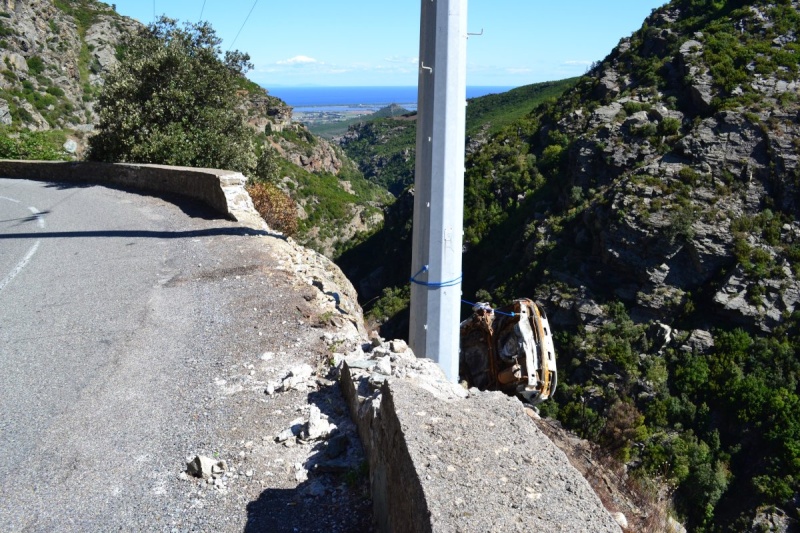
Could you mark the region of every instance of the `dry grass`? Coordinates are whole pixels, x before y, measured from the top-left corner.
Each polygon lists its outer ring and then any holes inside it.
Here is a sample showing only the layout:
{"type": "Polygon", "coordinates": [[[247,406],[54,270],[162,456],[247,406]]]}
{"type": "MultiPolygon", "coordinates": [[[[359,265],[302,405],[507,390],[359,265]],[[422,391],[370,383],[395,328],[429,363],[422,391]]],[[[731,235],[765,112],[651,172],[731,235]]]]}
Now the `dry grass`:
{"type": "Polygon", "coordinates": [[[573,434],[563,429],[559,423],[552,420],[534,418],[537,425],[567,456],[574,467],[580,471],[592,487],[607,510],[624,514],[629,524],[624,533],[662,533],[668,530],[667,523],[671,508],[671,488],[655,480],[640,478],[629,475],[623,465],[609,453],[604,453],[599,446],[578,438],[573,434]]]}
{"type": "Polygon", "coordinates": [[[297,208],[295,202],[279,189],[272,184],[256,182],[246,187],[253,201],[255,208],[270,227],[289,236],[294,235],[298,229],[297,208]]]}

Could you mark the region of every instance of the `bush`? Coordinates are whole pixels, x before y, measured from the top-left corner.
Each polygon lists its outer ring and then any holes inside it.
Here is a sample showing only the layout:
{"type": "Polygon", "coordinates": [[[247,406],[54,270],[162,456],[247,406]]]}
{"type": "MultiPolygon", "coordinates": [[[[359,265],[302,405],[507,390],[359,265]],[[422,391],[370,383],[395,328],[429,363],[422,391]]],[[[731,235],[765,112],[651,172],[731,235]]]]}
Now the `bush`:
{"type": "Polygon", "coordinates": [[[298,227],[297,208],[295,202],[279,189],[270,183],[262,183],[258,182],[247,186],[247,190],[251,197],[256,209],[269,226],[289,236],[294,235],[297,231],[298,227]]]}
{"type": "Polygon", "coordinates": [[[22,131],[17,138],[9,136],[8,132],[0,131],[0,158],[5,159],[40,160],[60,160],[65,157],[61,147],[66,139],[64,133],[59,131],[41,132],[22,131]]]}
{"type": "Polygon", "coordinates": [[[32,56],[26,60],[30,72],[34,75],[41,74],[44,70],[45,66],[43,61],[41,57],[37,56],[32,56]]]}
{"type": "Polygon", "coordinates": [[[269,183],[276,183],[280,177],[280,166],[278,162],[279,155],[277,153],[273,148],[266,146],[258,157],[256,165],[255,174],[258,180],[269,183]]]}
{"type": "Polygon", "coordinates": [[[254,134],[244,122],[236,81],[245,73],[235,67],[247,68],[246,60],[229,65],[229,58],[245,59],[249,56],[235,52],[226,52],[224,61],[219,46],[221,41],[207,23],[189,24],[180,29],[175,21],[163,17],[126,41],[126,54],[114,72],[107,77],[98,104],[100,119],[97,134],[91,138],[89,159],[100,161],[148,163],[236,170],[249,174],[255,169],[254,134]]]}
{"type": "Polygon", "coordinates": [[[680,120],[670,117],[666,117],[658,124],[658,133],[661,135],[668,136],[677,134],[679,132],[681,124],[680,120]]]}

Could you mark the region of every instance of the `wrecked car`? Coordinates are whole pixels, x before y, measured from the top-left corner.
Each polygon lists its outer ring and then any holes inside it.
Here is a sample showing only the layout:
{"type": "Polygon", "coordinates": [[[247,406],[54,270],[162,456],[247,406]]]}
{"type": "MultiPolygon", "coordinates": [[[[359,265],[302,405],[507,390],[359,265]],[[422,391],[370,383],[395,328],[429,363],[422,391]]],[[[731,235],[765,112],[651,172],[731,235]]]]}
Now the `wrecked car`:
{"type": "Polygon", "coordinates": [[[557,371],[552,333],[545,311],[530,299],[518,299],[506,307],[494,309],[486,303],[474,303],[472,316],[460,324],[460,377],[469,386],[484,390],[498,390],[510,395],[517,395],[525,402],[535,405],[551,397],[555,391],[557,383],[557,371]]]}

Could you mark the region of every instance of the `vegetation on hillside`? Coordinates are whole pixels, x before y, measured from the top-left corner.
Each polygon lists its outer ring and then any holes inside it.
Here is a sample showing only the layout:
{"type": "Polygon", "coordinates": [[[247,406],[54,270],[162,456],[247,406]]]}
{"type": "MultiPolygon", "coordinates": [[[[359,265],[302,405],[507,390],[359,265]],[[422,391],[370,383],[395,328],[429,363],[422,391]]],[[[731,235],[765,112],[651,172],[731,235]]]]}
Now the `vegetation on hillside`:
{"type": "Polygon", "coordinates": [[[285,194],[273,184],[269,182],[255,181],[247,185],[246,189],[252,200],[255,208],[269,226],[288,236],[292,236],[296,234],[298,226],[297,207],[293,200],[285,194]]]}
{"type": "Polygon", "coordinates": [[[495,134],[507,126],[522,118],[542,102],[555,99],[576,83],[578,78],[567,79],[533,84],[520,87],[498,94],[491,94],[481,97],[468,100],[466,120],[466,133],[469,138],[481,133],[490,135],[495,134]]]}
{"type": "Polygon", "coordinates": [[[344,150],[351,159],[357,163],[367,179],[383,187],[396,196],[413,182],[414,168],[414,157],[416,138],[416,116],[380,118],[359,123],[356,135],[348,135],[342,143],[344,150]]]}
{"type": "Polygon", "coordinates": [[[60,130],[45,132],[32,132],[28,131],[14,132],[4,128],[0,128],[0,158],[5,159],[36,160],[63,160],[65,155],[62,147],[66,140],[66,133],[60,130]]]}
{"type": "MultiPolygon", "coordinates": [[[[384,187],[397,197],[413,182],[416,141],[416,113],[408,115],[379,117],[370,117],[351,126],[350,131],[341,142],[347,155],[357,163],[367,179],[384,187]]],[[[514,89],[505,93],[488,95],[469,100],[466,113],[466,129],[471,142],[479,142],[486,136],[502,129],[528,113],[542,102],[557,97],[578,80],[573,78],[561,81],[540,83],[514,89]]]]}
{"type": "MultiPolygon", "coordinates": [[[[797,197],[798,98],[791,84],[798,82],[796,29],[800,26],[798,2],[676,0],[652,13],[643,26],[571,89],[499,129],[482,145],[468,152],[465,191],[464,297],[501,304],[520,296],[537,296],[558,316],[557,345],[561,381],[554,401],[542,404],[543,413],[600,444],[636,478],[657,481],[667,489],[679,517],[691,531],[751,531],[756,515],[777,516],[797,525],[800,472],[800,317],[792,305],[772,313],[769,292],[777,302],[792,301],[799,266],[797,197]],[[737,315],[714,299],[736,289],[753,315],[737,315]],[[753,155],[726,158],[740,139],[753,143],[753,155]],[[708,152],[710,143],[729,139],[722,152],[708,152]],[[663,284],[652,281],[665,264],[663,284]],[[776,318],[767,327],[762,320],[768,313],[776,318]]],[[[404,290],[408,274],[410,210],[402,195],[389,211],[383,229],[340,257],[339,263],[355,283],[381,320],[402,324],[404,290]],[[370,264],[368,258],[380,250],[392,255],[370,264]],[[374,284],[380,278],[390,289],[374,284]]],[[[402,328],[384,332],[388,336],[405,335],[402,328]]]]}

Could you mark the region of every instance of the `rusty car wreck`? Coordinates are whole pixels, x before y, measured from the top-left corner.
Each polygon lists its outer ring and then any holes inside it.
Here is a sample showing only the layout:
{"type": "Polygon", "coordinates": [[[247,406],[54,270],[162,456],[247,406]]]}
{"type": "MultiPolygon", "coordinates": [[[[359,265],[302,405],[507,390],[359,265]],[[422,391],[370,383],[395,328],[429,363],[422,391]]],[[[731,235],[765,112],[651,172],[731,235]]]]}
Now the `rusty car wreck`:
{"type": "Polygon", "coordinates": [[[469,386],[484,390],[497,390],[520,397],[524,402],[535,405],[551,397],[555,391],[557,383],[557,372],[552,332],[545,311],[530,299],[518,299],[506,307],[495,309],[483,302],[473,305],[473,315],[461,323],[460,377],[469,386]]]}

